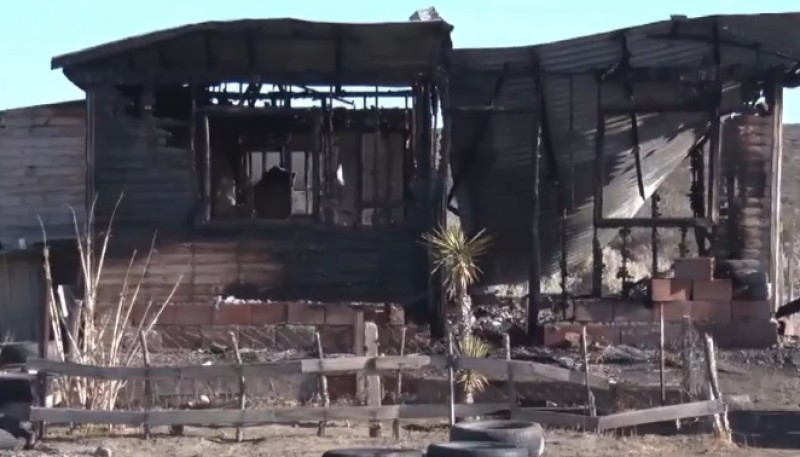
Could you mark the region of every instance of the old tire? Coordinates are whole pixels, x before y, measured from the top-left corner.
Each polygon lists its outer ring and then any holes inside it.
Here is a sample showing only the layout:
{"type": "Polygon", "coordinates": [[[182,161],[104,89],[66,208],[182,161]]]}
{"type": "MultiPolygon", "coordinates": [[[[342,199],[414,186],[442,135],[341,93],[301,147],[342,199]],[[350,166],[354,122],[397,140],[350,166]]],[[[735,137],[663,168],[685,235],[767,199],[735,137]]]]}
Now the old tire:
{"type": "Polygon", "coordinates": [[[524,448],[517,447],[511,444],[504,443],[483,441],[483,442],[474,441],[472,442],[459,442],[439,443],[431,444],[427,450],[427,457],[528,457],[529,451],[524,448]]]}
{"type": "Polygon", "coordinates": [[[544,451],[544,432],[540,424],[509,420],[489,420],[457,424],[452,426],[450,432],[450,440],[454,442],[468,441],[472,442],[479,441],[504,443],[527,449],[530,457],[540,457],[544,451]]]}
{"type": "Polygon", "coordinates": [[[357,449],[350,449],[330,450],[323,453],[322,457],[423,457],[422,452],[416,450],[400,449],[378,448],[367,448],[357,449]]]}

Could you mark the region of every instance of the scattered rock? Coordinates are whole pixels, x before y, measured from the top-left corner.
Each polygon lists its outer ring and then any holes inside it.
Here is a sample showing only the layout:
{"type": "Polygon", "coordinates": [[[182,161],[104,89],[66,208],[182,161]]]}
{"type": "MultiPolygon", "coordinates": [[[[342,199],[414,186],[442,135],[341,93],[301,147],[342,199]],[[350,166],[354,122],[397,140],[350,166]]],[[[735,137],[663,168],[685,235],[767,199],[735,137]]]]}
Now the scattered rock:
{"type": "Polygon", "coordinates": [[[105,446],[98,446],[93,453],[93,457],[112,457],[112,452],[110,448],[105,446]]]}

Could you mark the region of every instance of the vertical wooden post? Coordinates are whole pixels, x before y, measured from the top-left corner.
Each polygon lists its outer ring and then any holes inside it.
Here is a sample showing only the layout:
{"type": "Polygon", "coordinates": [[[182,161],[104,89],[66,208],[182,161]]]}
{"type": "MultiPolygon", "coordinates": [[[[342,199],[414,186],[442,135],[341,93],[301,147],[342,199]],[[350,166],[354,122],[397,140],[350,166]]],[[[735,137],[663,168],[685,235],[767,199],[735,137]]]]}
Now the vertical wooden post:
{"type": "MultiPolygon", "coordinates": [[[[532,342],[537,335],[538,321],[540,309],[541,277],[541,245],[539,233],[540,219],[540,204],[539,193],[540,182],[539,178],[540,172],[540,150],[541,128],[541,115],[535,115],[535,122],[533,128],[533,133],[531,159],[532,166],[531,171],[531,242],[529,254],[529,278],[528,282],[529,292],[527,323],[527,332],[529,338],[532,342]]],[[[540,98],[542,87],[536,87],[537,93],[540,98]]]]}
{"type": "MultiPolygon", "coordinates": [[[[381,379],[379,375],[369,375],[366,377],[367,393],[367,402],[368,406],[381,406],[381,379]]],[[[378,326],[373,322],[366,322],[364,340],[365,340],[366,356],[371,357],[378,357],[378,326]]],[[[371,421],[369,427],[369,436],[373,439],[381,436],[381,423],[378,421],[371,421]]]]}
{"type": "Polygon", "coordinates": [[[452,427],[455,423],[455,398],[456,394],[455,392],[454,353],[453,338],[452,331],[448,331],[447,340],[448,368],[449,398],[449,423],[452,427]]]}
{"type": "Polygon", "coordinates": [[[592,417],[596,417],[596,408],[594,396],[591,390],[590,381],[588,350],[588,339],[585,325],[581,325],[581,347],[583,359],[587,407],[589,413],[592,417]]]}
{"type": "Polygon", "coordinates": [[[515,382],[513,365],[511,364],[512,358],[511,354],[510,335],[506,332],[503,336],[505,353],[507,364],[507,393],[509,400],[510,419],[514,419],[517,411],[517,395],[515,382]]]}
{"type": "MultiPolygon", "coordinates": [[[[355,356],[364,356],[366,352],[365,337],[366,331],[365,327],[364,314],[363,310],[359,309],[355,310],[354,322],[354,326],[353,330],[354,334],[354,352],[355,356]]],[[[356,397],[361,404],[366,403],[366,377],[362,371],[358,371],[355,375],[356,385],[356,397]]]]}
{"type": "MultiPolygon", "coordinates": [[[[713,340],[711,336],[707,334],[705,336],[704,347],[706,362],[706,366],[709,382],[709,396],[711,400],[718,399],[722,399],[722,395],[718,379],[715,350],[713,340]]],[[[727,405],[721,415],[715,415],[715,427],[719,427],[716,431],[720,437],[729,442],[731,441],[731,431],[727,413],[727,405]]]]}
{"type": "Polygon", "coordinates": [[[682,379],[682,386],[690,402],[693,398],[694,384],[692,369],[692,343],[691,339],[692,335],[692,326],[690,316],[683,316],[682,321],[682,353],[681,351],[683,368],[682,379]]]}
{"type": "Polygon", "coordinates": [[[150,439],[151,435],[151,428],[149,422],[149,413],[152,408],[152,385],[150,377],[150,358],[145,331],[141,330],[139,334],[139,338],[142,351],[145,371],[144,382],[144,403],[145,421],[143,425],[143,436],[145,440],[150,439]]]}
{"type": "Polygon", "coordinates": [[[663,303],[659,303],[659,357],[660,365],[659,369],[660,377],[660,398],[662,407],[666,404],[666,391],[665,368],[665,327],[663,303]]]}
{"type": "MultiPolygon", "coordinates": [[[[402,370],[398,370],[397,375],[395,395],[395,405],[399,402],[402,395],[402,370]]],[[[407,328],[404,326],[401,330],[401,342],[399,356],[403,357],[405,353],[405,349],[407,328]]],[[[393,421],[393,433],[394,439],[399,440],[400,436],[400,422],[398,418],[393,421]]]]}
{"type": "MultiPolygon", "coordinates": [[[[318,352],[320,374],[319,377],[319,387],[320,395],[324,408],[330,407],[330,399],[328,389],[327,377],[324,373],[324,355],[320,332],[318,330],[315,334],[316,343],[318,352]]],[[[318,425],[317,436],[320,437],[324,436],[326,428],[326,423],[323,419],[318,425]]]]}
{"type": "Polygon", "coordinates": [[[603,217],[603,199],[605,178],[604,153],[606,120],[602,108],[602,84],[598,84],[596,97],[596,122],[595,145],[595,153],[593,175],[594,200],[593,205],[592,272],[592,295],[599,298],[602,294],[602,283],[603,263],[602,250],[599,239],[598,223],[603,217]]]}
{"type": "MultiPolygon", "coordinates": [[[[239,375],[239,408],[243,417],[246,405],[246,381],[244,376],[243,363],[239,346],[239,342],[236,333],[230,331],[230,335],[237,363],[237,368],[239,375]]],[[[244,440],[243,431],[243,424],[241,420],[237,425],[236,430],[236,441],[240,442],[244,440]]]]}

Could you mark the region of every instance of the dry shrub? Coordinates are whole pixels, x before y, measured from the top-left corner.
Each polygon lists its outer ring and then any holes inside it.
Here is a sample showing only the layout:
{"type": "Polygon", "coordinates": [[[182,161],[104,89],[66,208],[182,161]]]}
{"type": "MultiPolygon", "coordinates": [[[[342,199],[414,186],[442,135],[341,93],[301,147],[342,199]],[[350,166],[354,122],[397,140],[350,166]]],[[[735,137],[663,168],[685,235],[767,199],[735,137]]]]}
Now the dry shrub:
{"type": "MultiPolygon", "coordinates": [[[[130,366],[137,361],[141,351],[141,345],[137,335],[150,332],[161,313],[171,300],[182,279],[178,277],[170,293],[158,304],[149,299],[145,305],[144,319],[135,326],[131,325],[131,316],[134,306],[140,304],[140,292],[154,251],[155,233],[141,268],[134,268],[137,262],[137,250],[133,251],[129,260],[124,280],[115,303],[101,301],[98,295],[111,236],[113,221],[123,196],[119,197],[109,220],[107,228],[103,235],[97,240],[94,231],[96,198],[92,203],[85,226],[80,224],[74,208],[70,207],[72,214],[80,263],[80,278],[83,287],[81,300],[75,300],[75,305],[69,310],[63,296],[57,296],[53,289],[49,246],[45,237],[44,258],[46,278],[50,293],[48,298],[51,329],[56,344],[58,360],[93,366],[130,366]]],[[[114,410],[120,390],[125,387],[127,380],[108,380],[92,378],[73,378],[63,377],[57,379],[55,396],[59,397],[70,407],[77,406],[89,409],[114,410]]]]}

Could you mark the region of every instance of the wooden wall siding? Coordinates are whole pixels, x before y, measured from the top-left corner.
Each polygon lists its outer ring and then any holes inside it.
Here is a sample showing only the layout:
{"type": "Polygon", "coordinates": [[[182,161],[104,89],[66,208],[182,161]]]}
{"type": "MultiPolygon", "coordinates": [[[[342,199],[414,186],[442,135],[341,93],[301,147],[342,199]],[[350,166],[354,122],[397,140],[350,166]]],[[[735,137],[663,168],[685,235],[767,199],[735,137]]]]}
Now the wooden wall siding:
{"type": "Polygon", "coordinates": [[[51,238],[70,237],[74,232],[72,214],[67,205],[72,205],[81,220],[84,216],[86,195],[85,140],[86,132],[84,102],[72,102],[62,104],[31,107],[0,112],[0,242],[7,247],[17,247],[19,238],[25,237],[29,243],[41,239],[42,233],[37,216],[41,217],[51,238]]]}
{"type": "Polygon", "coordinates": [[[27,251],[13,254],[0,255],[0,341],[11,339],[18,341],[38,341],[41,315],[45,298],[45,289],[44,272],[40,255],[31,255],[27,251]]]}
{"type": "Polygon", "coordinates": [[[104,88],[94,91],[94,111],[95,117],[94,184],[97,197],[97,221],[104,226],[120,195],[124,192],[123,199],[116,215],[116,225],[139,225],[147,227],[187,227],[194,216],[194,210],[197,203],[197,175],[194,170],[194,162],[190,148],[165,147],[167,131],[156,126],[153,121],[126,114],[125,107],[126,100],[113,89],[104,88]]]}
{"type": "MultiPolygon", "coordinates": [[[[395,230],[365,230],[349,231],[344,229],[296,227],[266,228],[257,232],[204,235],[162,240],[153,256],[141,288],[139,304],[151,299],[164,300],[181,274],[184,278],[173,300],[177,304],[208,304],[220,295],[232,295],[243,298],[322,301],[407,303],[424,297],[427,276],[424,250],[409,233],[395,230]]],[[[100,295],[103,301],[115,301],[121,290],[131,253],[136,249],[139,258],[131,278],[139,278],[141,266],[148,250],[148,240],[135,242],[119,234],[111,248],[102,277],[100,295]]]]}

